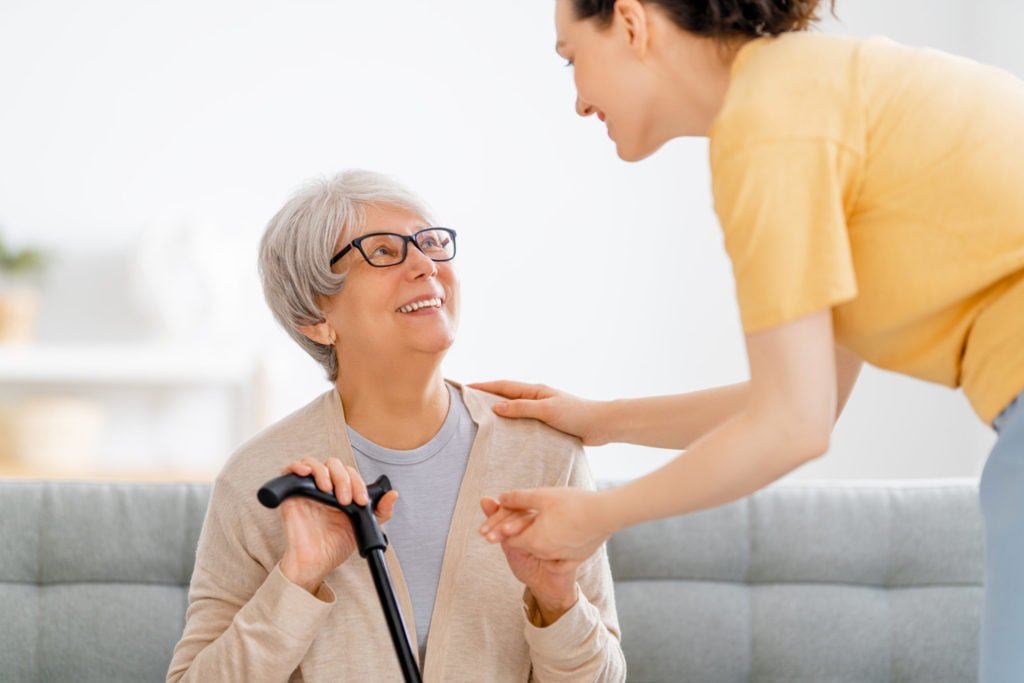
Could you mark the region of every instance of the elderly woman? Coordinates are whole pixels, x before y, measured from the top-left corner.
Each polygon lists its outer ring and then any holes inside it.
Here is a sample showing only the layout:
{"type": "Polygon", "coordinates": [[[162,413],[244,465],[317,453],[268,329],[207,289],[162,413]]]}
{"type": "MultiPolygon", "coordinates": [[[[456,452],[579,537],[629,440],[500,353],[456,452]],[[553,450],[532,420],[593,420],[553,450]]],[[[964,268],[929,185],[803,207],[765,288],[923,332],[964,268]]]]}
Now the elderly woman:
{"type": "Polygon", "coordinates": [[[366,503],[366,483],[386,472],[395,488],[377,510],[391,543],[385,554],[425,681],[624,680],[625,671],[607,557],[603,552],[583,563],[542,561],[509,547],[491,546],[475,532],[484,515],[501,511],[491,495],[508,488],[592,485],[579,441],[537,422],[498,419],[490,409],[496,397],[444,380],[440,364],[453,341],[458,322],[459,282],[453,266],[456,232],[435,226],[417,198],[382,175],[352,170],[300,191],[270,220],[261,245],[260,265],[266,299],[280,325],[323,367],[334,386],[307,405],[254,437],[230,458],[216,481],[199,543],[183,637],[175,649],[167,681],[394,681],[401,677],[370,574],[355,549],[351,526],[343,513],[306,499],[288,499],[277,512],[261,508],[255,494],[261,484],[283,471],[313,476],[319,489],[333,493],[341,503],[366,503]]]}

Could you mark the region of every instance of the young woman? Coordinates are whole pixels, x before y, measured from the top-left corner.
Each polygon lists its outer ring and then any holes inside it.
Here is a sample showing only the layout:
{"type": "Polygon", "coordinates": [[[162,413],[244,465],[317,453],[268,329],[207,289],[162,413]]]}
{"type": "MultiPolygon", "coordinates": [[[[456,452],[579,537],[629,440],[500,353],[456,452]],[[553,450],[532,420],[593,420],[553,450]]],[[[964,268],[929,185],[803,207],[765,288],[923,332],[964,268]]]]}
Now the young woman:
{"type": "Polygon", "coordinates": [[[716,506],[749,494],[827,450],[831,432],[864,362],[964,390],[979,418],[1000,432],[981,479],[981,503],[986,525],[986,588],[980,670],[984,681],[1024,681],[1024,398],[1024,261],[1024,83],[1003,71],[932,50],[912,49],[881,38],[857,40],[805,32],[819,8],[817,0],[556,0],[557,51],[575,69],[578,114],[603,120],[622,160],[639,161],[676,136],[709,136],[714,201],[733,268],[750,369],[749,382],[690,394],[611,402],[584,401],[546,387],[507,382],[478,385],[514,400],[494,407],[499,416],[537,418],[590,444],[618,441],[688,450],[666,466],[617,490],[596,492],[548,490],[508,492],[480,532],[549,559],[587,557],[612,533],[631,524],[716,506]]]}

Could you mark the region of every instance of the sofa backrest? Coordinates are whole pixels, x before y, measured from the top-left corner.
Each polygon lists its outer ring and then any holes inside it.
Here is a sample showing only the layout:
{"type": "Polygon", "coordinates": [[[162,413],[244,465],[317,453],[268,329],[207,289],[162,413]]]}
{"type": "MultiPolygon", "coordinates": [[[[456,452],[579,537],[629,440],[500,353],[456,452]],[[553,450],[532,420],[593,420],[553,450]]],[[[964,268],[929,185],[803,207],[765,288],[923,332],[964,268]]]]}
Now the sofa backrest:
{"type": "MultiPolygon", "coordinates": [[[[781,485],[723,508],[628,529],[608,543],[630,681],[963,681],[975,678],[982,577],[982,538],[974,482],[904,485],[781,485]]],[[[3,481],[0,490],[0,681],[162,681],[183,626],[187,587],[209,491],[209,485],[3,481]]]]}
{"type": "Polygon", "coordinates": [[[209,485],[45,482],[0,482],[0,599],[4,616],[0,622],[0,681],[164,681],[174,645],[182,633],[188,585],[209,492],[209,485]]]}
{"type": "Polygon", "coordinates": [[[929,683],[976,680],[983,576],[983,540],[976,481],[806,484],[779,484],[729,506],[631,528],[609,540],[609,549],[630,681],[696,681],[707,683],[750,681],[899,681],[929,683]]]}

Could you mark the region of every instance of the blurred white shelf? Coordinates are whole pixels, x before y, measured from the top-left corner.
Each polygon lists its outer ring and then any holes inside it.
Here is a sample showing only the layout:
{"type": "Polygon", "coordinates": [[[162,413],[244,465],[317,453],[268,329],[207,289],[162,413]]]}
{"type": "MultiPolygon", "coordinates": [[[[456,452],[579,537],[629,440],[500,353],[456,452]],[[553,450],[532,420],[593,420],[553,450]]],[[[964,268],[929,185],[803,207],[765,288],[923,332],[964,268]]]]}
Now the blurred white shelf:
{"type": "Polygon", "coordinates": [[[127,469],[95,468],[59,468],[43,465],[28,465],[0,459],[0,479],[30,479],[92,481],[181,482],[212,482],[217,474],[215,469],[189,469],[145,468],[127,469]]]}
{"type": "MultiPolygon", "coordinates": [[[[6,439],[4,425],[0,425],[0,477],[29,476],[64,476],[89,479],[119,476],[130,478],[208,478],[224,456],[267,423],[266,379],[261,355],[255,351],[218,345],[114,344],[35,344],[27,346],[0,345],[0,422],[15,420],[20,429],[31,429],[31,417],[52,420],[60,433],[75,428],[73,419],[59,410],[61,399],[83,400],[96,407],[101,417],[100,434],[80,458],[83,464],[68,468],[61,456],[49,463],[32,461],[32,467],[14,465],[26,461],[24,444],[14,437],[22,433],[12,427],[6,439]],[[33,401],[48,400],[54,405],[32,411],[33,401]],[[2,457],[6,453],[8,462],[5,467],[2,457]]],[[[65,453],[63,445],[52,452],[65,453]]]]}
{"type": "Polygon", "coordinates": [[[98,384],[144,386],[242,385],[253,382],[259,366],[255,355],[231,349],[216,349],[192,346],[148,345],[54,345],[0,346],[0,383],[39,384],[98,384]]]}

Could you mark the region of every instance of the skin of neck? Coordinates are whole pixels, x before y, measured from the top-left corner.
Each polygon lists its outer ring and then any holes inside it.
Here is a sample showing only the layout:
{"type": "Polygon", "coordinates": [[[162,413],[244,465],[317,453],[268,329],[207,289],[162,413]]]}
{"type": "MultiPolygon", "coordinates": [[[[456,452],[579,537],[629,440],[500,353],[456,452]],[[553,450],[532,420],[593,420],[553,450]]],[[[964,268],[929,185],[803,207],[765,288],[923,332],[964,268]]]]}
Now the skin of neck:
{"type": "Polygon", "coordinates": [[[410,450],[423,445],[436,435],[445,421],[449,410],[450,397],[440,365],[444,355],[407,352],[397,359],[389,354],[360,354],[337,348],[339,362],[338,377],[335,384],[341,398],[347,424],[362,436],[376,444],[394,450],[410,450]]]}
{"type": "Polygon", "coordinates": [[[732,65],[745,40],[726,41],[694,35],[686,32],[667,21],[652,22],[652,43],[658,51],[654,61],[664,85],[659,91],[664,99],[659,108],[664,114],[663,120],[671,137],[694,136],[707,136],[712,123],[722,109],[730,85],[732,65]]]}

